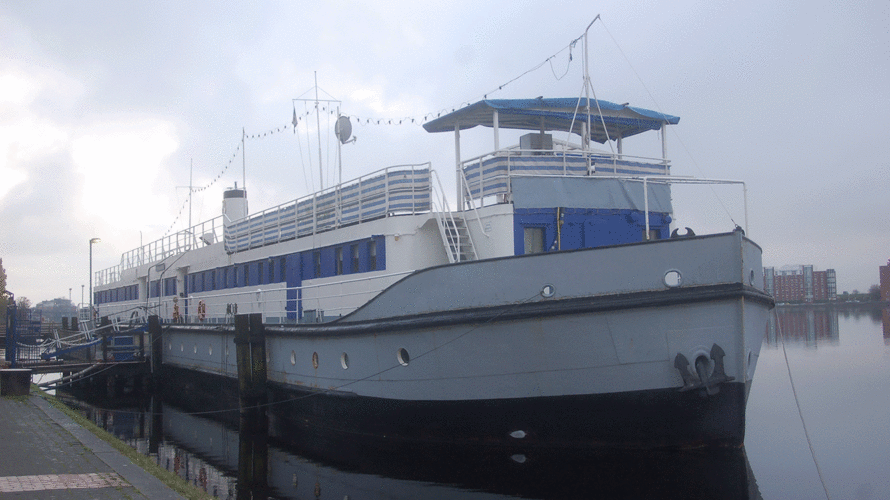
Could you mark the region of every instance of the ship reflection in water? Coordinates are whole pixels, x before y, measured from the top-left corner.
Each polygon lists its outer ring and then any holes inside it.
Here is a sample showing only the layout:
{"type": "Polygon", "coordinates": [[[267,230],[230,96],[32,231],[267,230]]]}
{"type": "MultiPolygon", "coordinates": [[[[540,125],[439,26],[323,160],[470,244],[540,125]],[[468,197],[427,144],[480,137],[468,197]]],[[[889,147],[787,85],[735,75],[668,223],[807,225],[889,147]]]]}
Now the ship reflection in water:
{"type": "Polygon", "coordinates": [[[61,395],[65,402],[142,453],[154,457],[160,465],[208,493],[222,499],[270,498],[389,499],[439,498],[447,499],[492,498],[700,498],[755,499],[761,498],[744,450],[697,452],[541,452],[471,447],[431,446],[390,448],[375,441],[324,435],[277,431],[274,417],[269,432],[264,424],[240,419],[235,411],[200,416],[155,398],[147,402],[129,401],[129,408],[110,409],[108,400],[86,400],[84,396],[61,395]]]}

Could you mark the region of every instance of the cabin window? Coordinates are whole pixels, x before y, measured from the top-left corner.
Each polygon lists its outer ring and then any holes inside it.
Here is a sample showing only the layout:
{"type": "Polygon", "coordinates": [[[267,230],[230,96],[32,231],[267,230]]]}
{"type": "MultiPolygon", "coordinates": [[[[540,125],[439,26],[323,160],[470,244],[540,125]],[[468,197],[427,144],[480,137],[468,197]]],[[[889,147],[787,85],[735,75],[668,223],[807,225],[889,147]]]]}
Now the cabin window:
{"type": "Polygon", "coordinates": [[[524,253],[527,254],[540,253],[544,252],[544,227],[526,227],[524,230],[524,253]]]}
{"type": "Polygon", "coordinates": [[[351,272],[355,273],[359,272],[359,267],[360,263],[359,258],[359,249],[358,245],[351,245],[351,252],[352,256],[351,261],[352,265],[351,266],[351,272]]]}
{"type": "Polygon", "coordinates": [[[265,275],[264,274],[264,263],[261,261],[257,263],[257,270],[258,268],[257,275],[258,273],[257,280],[257,284],[264,284],[263,280],[265,275]]]}
{"type": "Polygon", "coordinates": [[[280,272],[278,281],[283,282],[287,281],[286,280],[286,259],[287,258],[283,257],[279,259],[279,262],[280,272]]]}
{"type": "Polygon", "coordinates": [[[314,270],[314,278],[321,278],[321,255],[320,251],[313,252],[314,270]]]}
{"type": "Polygon", "coordinates": [[[369,255],[369,259],[368,268],[371,272],[377,269],[377,244],[375,240],[371,240],[368,245],[369,255]]]}
{"type": "Polygon", "coordinates": [[[343,247],[337,247],[335,251],[336,265],[336,275],[343,275],[343,247]]]}
{"type": "Polygon", "coordinates": [[[275,282],[274,277],[274,263],[272,259],[269,259],[267,269],[268,269],[267,274],[267,279],[266,284],[270,284],[275,282]]]}
{"type": "Polygon", "coordinates": [[[243,275],[242,285],[240,286],[247,286],[249,283],[249,266],[250,265],[247,264],[243,265],[243,272],[242,277],[243,275]]]}

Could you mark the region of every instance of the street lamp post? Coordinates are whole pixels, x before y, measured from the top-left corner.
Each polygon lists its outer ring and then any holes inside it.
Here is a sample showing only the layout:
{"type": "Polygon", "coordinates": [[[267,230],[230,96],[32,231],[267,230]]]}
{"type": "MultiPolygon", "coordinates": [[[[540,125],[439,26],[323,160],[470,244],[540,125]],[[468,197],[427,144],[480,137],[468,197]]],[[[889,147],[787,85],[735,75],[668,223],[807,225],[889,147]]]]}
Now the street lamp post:
{"type": "Polygon", "coordinates": [[[92,259],[92,247],[94,243],[98,243],[101,241],[100,238],[91,238],[89,241],[89,270],[90,268],[89,277],[89,308],[90,320],[92,320],[93,314],[93,297],[92,286],[93,282],[92,259]]]}

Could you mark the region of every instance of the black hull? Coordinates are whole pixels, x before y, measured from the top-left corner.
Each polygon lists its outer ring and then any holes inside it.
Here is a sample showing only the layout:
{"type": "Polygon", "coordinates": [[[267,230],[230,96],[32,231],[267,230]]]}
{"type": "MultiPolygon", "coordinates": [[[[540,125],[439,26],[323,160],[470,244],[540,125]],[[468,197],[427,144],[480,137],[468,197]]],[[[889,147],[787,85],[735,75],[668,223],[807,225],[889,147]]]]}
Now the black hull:
{"type": "Polygon", "coordinates": [[[638,449],[661,448],[741,447],[744,441],[745,403],[745,385],[741,383],[724,383],[717,395],[707,396],[698,391],[680,392],[676,389],[641,391],[614,394],[474,401],[408,401],[388,399],[336,396],[275,385],[271,389],[271,415],[279,426],[295,426],[317,431],[401,441],[437,444],[451,443],[505,445],[517,448],[622,448],[638,449]]]}
{"type": "MultiPolygon", "coordinates": [[[[269,383],[269,415],[277,434],[308,431],[375,439],[391,442],[509,446],[516,449],[551,448],[619,448],[640,449],[665,448],[740,447],[744,442],[746,389],[744,383],[722,383],[718,394],[707,396],[700,390],[680,392],[675,388],[599,395],[584,395],[538,398],[469,401],[416,401],[332,395],[328,393],[269,383]]],[[[236,380],[195,371],[165,367],[164,395],[189,407],[221,410],[239,408],[236,380]]],[[[237,421],[237,411],[229,411],[223,420],[237,421]]]]}

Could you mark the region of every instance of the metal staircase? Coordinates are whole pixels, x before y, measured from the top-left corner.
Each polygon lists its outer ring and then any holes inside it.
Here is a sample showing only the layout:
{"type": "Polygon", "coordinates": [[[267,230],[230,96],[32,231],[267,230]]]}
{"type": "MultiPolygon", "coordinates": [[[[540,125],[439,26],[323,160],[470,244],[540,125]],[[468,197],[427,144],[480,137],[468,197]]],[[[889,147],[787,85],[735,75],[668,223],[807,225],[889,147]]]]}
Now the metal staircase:
{"type": "Polygon", "coordinates": [[[465,220],[461,215],[457,215],[451,211],[442,189],[441,184],[435,171],[431,170],[432,177],[433,205],[432,209],[438,222],[439,228],[448,257],[450,263],[477,260],[478,256],[477,252],[465,220]]]}
{"type": "Polygon", "coordinates": [[[454,216],[450,215],[439,220],[445,226],[441,228],[444,235],[444,242],[448,251],[450,262],[460,262],[479,259],[477,253],[465,221],[462,217],[454,216]]]}

